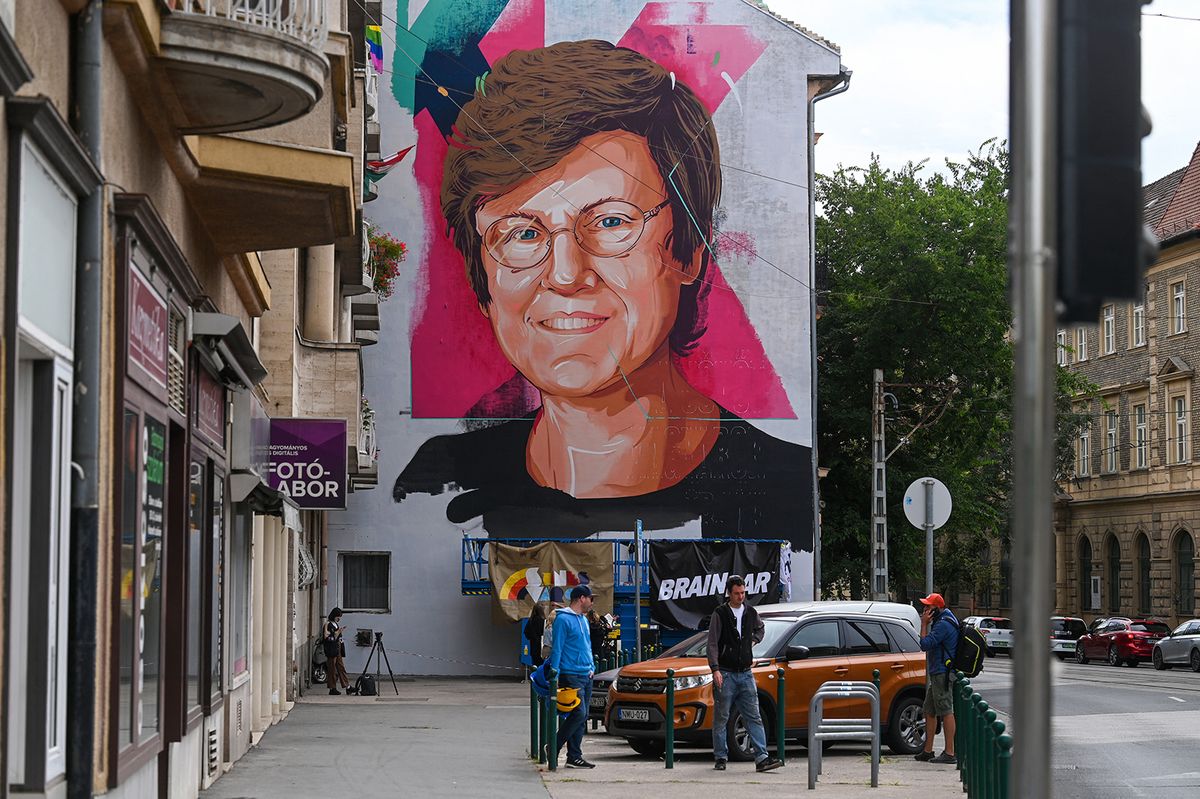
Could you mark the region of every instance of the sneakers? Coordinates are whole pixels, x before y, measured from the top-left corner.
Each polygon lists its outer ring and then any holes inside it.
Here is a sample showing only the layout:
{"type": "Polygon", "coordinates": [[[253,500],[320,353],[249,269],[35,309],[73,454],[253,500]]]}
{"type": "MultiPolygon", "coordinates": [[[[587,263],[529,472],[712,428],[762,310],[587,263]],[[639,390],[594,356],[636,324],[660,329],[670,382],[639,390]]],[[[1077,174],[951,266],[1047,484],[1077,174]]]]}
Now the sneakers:
{"type": "Polygon", "coordinates": [[[566,763],[567,767],[582,769],[591,769],[595,767],[595,764],[591,763],[580,757],[578,758],[567,758],[566,763]]]}
{"type": "Polygon", "coordinates": [[[714,770],[722,771],[726,770],[727,766],[727,761],[723,759],[716,759],[714,766],[714,770]]]}
{"type": "Polygon", "coordinates": [[[956,756],[943,751],[941,754],[929,761],[929,762],[937,764],[956,764],[957,762],[956,756]]]}
{"type": "Polygon", "coordinates": [[[922,762],[925,762],[933,760],[935,756],[933,752],[929,751],[922,751],[914,756],[914,760],[922,762]]]}
{"type": "Polygon", "coordinates": [[[784,765],[781,761],[773,757],[769,756],[756,764],[756,772],[764,772],[776,769],[784,765]]]}

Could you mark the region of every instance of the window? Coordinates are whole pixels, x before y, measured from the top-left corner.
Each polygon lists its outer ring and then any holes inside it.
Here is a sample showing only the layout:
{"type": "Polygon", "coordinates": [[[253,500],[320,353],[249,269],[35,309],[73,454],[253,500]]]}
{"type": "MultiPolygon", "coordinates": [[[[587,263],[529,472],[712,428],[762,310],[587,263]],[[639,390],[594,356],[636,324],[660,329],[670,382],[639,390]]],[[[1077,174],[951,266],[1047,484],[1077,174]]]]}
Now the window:
{"type": "Polygon", "coordinates": [[[1012,608],[1012,575],[1011,552],[1011,542],[1008,538],[1002,542],[1000,569],[1000,608],[1012,608]]]}
{"type": "Polygon", "coordinates": [[[1090,423],[1086,423],[1081,429],[1079,434],[1076,457],[1076,475],[1082,477],[1090,475],[1090,437],[1091,427],[1090,423]]]}
{"type": "Polygon", "coordinates": [[[206,508],[206,469],[203,460],[192,459],[189,464],[187,556],[186,635],[186,699],[189,710],[203,702],[201,683],[201,637],[204,584],[203,541],[204,537],[206,508]]]}
{"type": "Polygon", "coordinates": [[[1148,464],[1148,445],[1146,407],[1144,404],[1134,405],[1135,433],[1135,460],[1137,468],[1146,468],[1148,464]]]}
{"type": "Polygon", "coordinates": [[[1079,575],[1079,589],[1081,601],[1081,609],[1085,611],[1093,610],[1091,601],[1092,597],[1091,585],[1092,569],[1092,548],[1088,538],[1084,536],[1080,538],[1078,555],[1079,575]]]}
{"type": "Polygon", "coordinates": [[[804,646],[809,649],[810,657],[825,657],[838,655],[841,649],[837,621],[822,621],[808,624],[796,632],[788,643],[788,646],[804,646]]]}
{"type": "Polygon", "coordinates": [[[389,574],[390,570],[390,555],[385,553],[341,553],[342,571],[342,597],[341,606],[344,611],[365,612],[388,612],[390,608],[389,574]]]}
{"type": "Polygon", "coordinates": [[[1186,309],[1185,286],[1183,281],[1171,284],[1172,304],[1171,330],[1173,334],[1178,334],[1186,331],[1186,309]]]}
{"type": "Polygon", "coordinates": [[[1180,531],[1177,536],[1174,549],[1176,581],[1176,608],[1178,613],[1182,615],[1192,615],[1195,610],[1195,562],[1194,543],[1190,534],[1186,531],[1180,531]]]}
{"type": "Polygon", "coordinates": [[[1076,328],[1075,335],[1075,360],[1078,362],[1087,360],[1087,331],[1086,327],[1081,326],[1076,328]]]}
{"type": "Polygon", "coordinates": [[[894,651],[909,653],[919,652],[921,651],[918,639],[912,630],[908,629],[905,624],[885,624],[886,631],[891,639],[894,651]]]}
{"type": "Polygon", "coordinates": [[[985,542],[980,552],[981,580],[978,589],[978,604],[982,610],[991,607],[993,582],[993,575],[990,568],[991,562],[991,553],[990,544],[985,542]]]}
{"type": "Polygon", "coordinates": [[[249,619],[252,611],[249,604],[250,588],[250,572],[252,513],[248,510],[242,510],[234,515],[231,521],[231,530],[229,554],[230,566],[228,578],[229,648],[230,676],[235,677],[246,671],[248,666],[249,619]]]}
{"type": "Polygon", "coordinates": [[[210,710],[219,699],[222,692],[223,664],[223,622],[224,558],[224,475],[219,471],[211,468],[210,462],[211,505],[209,551],[207,557],[209,566],[207,583],[210,589],[210,605],[208,630],[208,660],[207,665],[209,682],[206,688],[208,694],[210,710]]]}
{"type": "Polygon", "coordinates": [[[846,650],[848,655],[871,655],[890,652],[890,646],[881,622],[847,621],[845,630],[846,638],[846,650]]]}
{"type": "Polygon", "coordinates": [[[1105,453],[1105,471],[1111,473],[1116,472],[1118,467],[1118,449],[1117,445],[1118,423],[1118,413],[1114,410],[1108,410],[1106,414],[1105,453]]]}
{"type": "Polygon", "coordinates": [[[1056,334],[1056,363],[1060,366],[1066,366],[1068,363],[1068,356],[1066,330],[1059,329],[1056,334]]]}
{"type": "Polygon", "coordinates": [[[1146,344],[1145,335],[1145,316],[1144,305],[1138,304],[1132,307],[1131,320],[1131,337],[1132,347],[1140,347],[1146,344]]]}
{"type": "Polygon", "coordinates": [[[1182,396],[1172,398],[1172,415],[1174,426],[1174,463],[1184,463],[1188,461],[1188,422],[1186,410],[1186,398],[1182,396]]]}
{"type": "Polygon", "coordinates": [[[1148,538],[1143,532],[1137,536],[1137,562],[1138,584],[1138,612],[1144,614],[1149,614],[1151,610],[1151,558],[1148,538]]]}
{"type": "Polygon", "coordinates": [[[1118,540],[1114,535],[1110,534],[1107,540],[1106,551],[1107,567],[1107,583],[1108,609],[1110,613],[1118,613],[1120,609],[1119,583],[1120,577],[1120,548],[1118,540]]]}
{"type": "Polygon", "coordinates": [[[1102,344],[1103,354],[1111,354],[1115,352],[1115,309],[1113,305],[1105,305],[1102,311],[1102,344]]]}

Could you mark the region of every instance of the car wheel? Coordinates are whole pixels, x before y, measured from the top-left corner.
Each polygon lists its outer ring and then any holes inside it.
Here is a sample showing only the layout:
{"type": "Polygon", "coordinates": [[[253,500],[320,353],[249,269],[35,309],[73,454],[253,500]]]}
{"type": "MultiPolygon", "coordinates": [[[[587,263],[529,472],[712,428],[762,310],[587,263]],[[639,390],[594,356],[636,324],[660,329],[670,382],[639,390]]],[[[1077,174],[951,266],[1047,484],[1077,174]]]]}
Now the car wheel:
{"type": "Polygon", "coordinates": [[[1076,645],[1076,659],[1079,664],[1087,664],[1089,661],[1085,653],[1084,645],[1080,642],[1076,645]]]}
{"type": "Polygon", "coordinates": [[[1121,665],[1121,660],[1118,655],[1115,645],[1110,645],[1108,652],[1108,657],[1107,659],[1108,665],[1115,667],[1121,665]]]}
{"type": "Polygon", "coordinates": [[[926,731],[922,700],[911,696],[899,701],[892,711],[888,722],[887,743],[890,750],[896,755],[913,755],[924,747],[926,731]]]}
{"type": "Polygon", "coordinates": [[[658,757],[662,756],[665,750],[665,744],[664,740],[644,738],[627,738],[626,741],[629,745],[637,754],[648,757],[658,757]]]}
{"type": "Polygon", "coordinates": [[[1190,667],[1193,672],[1200,672],[1200,650],[1193,650],[1190,657],[1190,667]]]}
{"type": "Polygon", "coordinates": [[[1168,667],[1163,658],[1161,650],[1156,648],[1153,652],[1152,657],[1152,662],[1155,669],[1160,671],[1168,669],[1168,667]]]}
{"type": "Polygon", "coordinates": [[[318,664],[313,666],[312,671],[312,680],[313,684],[327,684],[327,672],[324,664],[318,664]]]}
{"type": "Polygon", "coordinates": [[[741,713],[735,710],[728,721],[727,736],[730,760],[745,762],[755,760],[749,732],[741,713]]]}

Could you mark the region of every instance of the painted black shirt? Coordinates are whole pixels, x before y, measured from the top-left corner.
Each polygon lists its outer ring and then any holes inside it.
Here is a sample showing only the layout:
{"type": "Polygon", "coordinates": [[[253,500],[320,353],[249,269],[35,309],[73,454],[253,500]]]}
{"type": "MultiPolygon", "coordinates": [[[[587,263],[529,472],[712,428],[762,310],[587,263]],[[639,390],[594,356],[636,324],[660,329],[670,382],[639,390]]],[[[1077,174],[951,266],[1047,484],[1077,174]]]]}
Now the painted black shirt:
{"type": "Polygon", "coordinates": [[[447,518],[458,525],[482,516],[483,526],[493,538],[574,538],[605,532],[630,531],[640,517],[646,529],[673,529],[699,518],[704,537],[780,538],[792,541],[794,549],[813,550],[811,448],[776,439],[722,408],[717,442],[699,466],[672,487],[638,496],[579,500],[564,492],[536,484],[526,469],[526,448],[536,415],[460,434],[438,436],[424,443],[394,484],[393,497],[398,503],[413,493],[439,494],[454,487],[463,491],[447,505],[447,518]]]}

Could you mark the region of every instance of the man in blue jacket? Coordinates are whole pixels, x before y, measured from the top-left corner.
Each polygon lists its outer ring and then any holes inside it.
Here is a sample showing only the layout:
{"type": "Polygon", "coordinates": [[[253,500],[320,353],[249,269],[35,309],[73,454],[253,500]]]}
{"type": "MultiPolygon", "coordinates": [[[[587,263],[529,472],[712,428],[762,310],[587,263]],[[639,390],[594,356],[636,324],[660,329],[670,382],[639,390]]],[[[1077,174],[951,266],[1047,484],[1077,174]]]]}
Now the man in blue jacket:
{"type": "Polygon", "coordinates": [[[592,592],[585,584],[571,589],[569,606],[558,610],[552,625],[552,648],[548,664],[558,675],[558,686],[577,688],[581,702],[561,720],[558,735],[558,746],[567,745],[566,766],[573,768],[591,769],[595,766],[583,758],[581,748],[589,708],[593,671],[593,659],[587,615],[593,604],[592,592]]]}
{"type": "Polygon", "coordinates": [[[927,656],[927,684],[924,704],[925,728],[926,732],[924,750],[915,756],[915,760],[943,764],[955,764],[954,736],[956,727],[951,693],[952,675],[948,663],[953,661],[959,638],[959,622],[947,607],[941,594],[933,593],[919,600],[925,607],[921,617],[920,646],[927,656]],[[937,718],[942,718],[945,746],[943,752],[935,757],[933,753],[937,718]]]}

